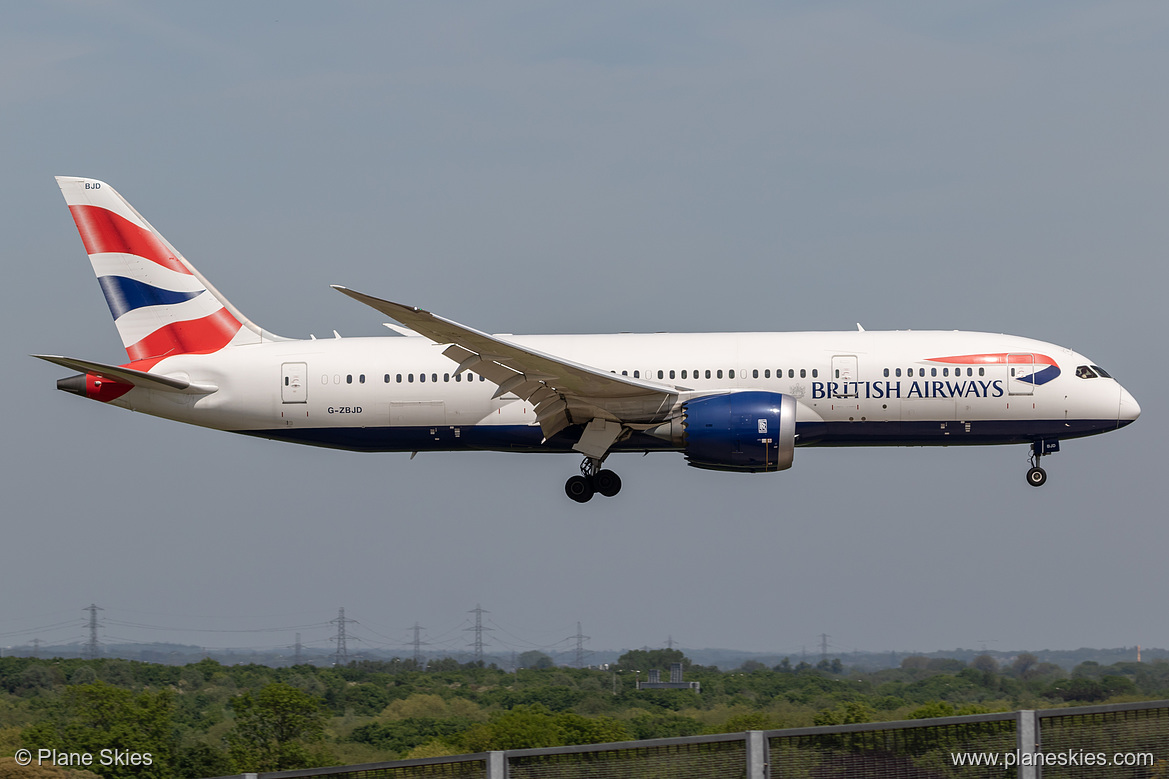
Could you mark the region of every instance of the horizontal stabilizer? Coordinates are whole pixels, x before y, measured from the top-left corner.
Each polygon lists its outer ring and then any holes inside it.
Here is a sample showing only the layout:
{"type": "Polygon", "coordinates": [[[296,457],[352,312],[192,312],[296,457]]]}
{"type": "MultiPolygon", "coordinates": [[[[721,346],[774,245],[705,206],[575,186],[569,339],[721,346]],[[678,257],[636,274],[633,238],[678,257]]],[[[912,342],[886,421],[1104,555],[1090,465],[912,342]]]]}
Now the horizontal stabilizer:
{"type": "Polygon", "coordinates": [[[212,394],[219,388],[215,384],[199,383],[145,372],[134,369],[55,355],[31,355],[34,357],[74,370],[142,388],[170,392],[189,394],[212,394]]]}

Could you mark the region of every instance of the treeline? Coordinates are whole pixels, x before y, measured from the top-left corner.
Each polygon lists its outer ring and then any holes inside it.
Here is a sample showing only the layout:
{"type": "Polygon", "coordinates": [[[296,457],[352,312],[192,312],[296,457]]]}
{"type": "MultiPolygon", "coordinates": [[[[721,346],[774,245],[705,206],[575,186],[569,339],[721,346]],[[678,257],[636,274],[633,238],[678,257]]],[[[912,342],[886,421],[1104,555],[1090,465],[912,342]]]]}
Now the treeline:
{"type": "Polygon", "coordinates": [[[1083,662],[1070,673],[1025,653],[1003,667],[987,654],[967,661],[908,656],[898,668],[864,674],[833,660],[812,665],[784,660],[771,668],[753,660],[730,672],[692,664],[677,650],[629,651],[610,670],[559,668],[539,652],[526,653],[517,672],[441,659],[422,670],[409,660],[353,662],[346,667],[223,665],[209,659],[181,667],[115,659],[0,658],[0,756],[12,756],[19,748],[94,753],[106,748],[151,755],[150,765],[92,765],[87,769],[110,779],[196,777],[486,751],[777,728],[930,717],[1105,702],[1169,698],[1169,662],[1100,664],[1083,662]],[[682,662],[686,680],[701,682],[701,691],[635,689],[650,668],[667,669],[672,662],[682,662]]]}

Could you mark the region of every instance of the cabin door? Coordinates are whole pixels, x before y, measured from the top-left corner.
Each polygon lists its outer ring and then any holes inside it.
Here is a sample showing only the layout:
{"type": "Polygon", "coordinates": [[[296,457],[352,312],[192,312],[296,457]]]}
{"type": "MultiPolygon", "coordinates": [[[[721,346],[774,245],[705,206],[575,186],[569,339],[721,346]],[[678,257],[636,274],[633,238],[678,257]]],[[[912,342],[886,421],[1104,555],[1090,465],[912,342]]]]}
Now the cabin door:
{"type": "Polygon", "coordinates": [[[839,398],[857,398],[860,390],[857,384],[858,358],[854,355],[837,355],[832,358],[832,376],[831,381],[837,384],[832,397],[839,398]]]}
{"type": "Polygon", "coordinates": [[[283,403],[307,403],[307,364],[302,362],[282,364],[281,395],[283,403]]]}
{"type": "Polygon", "coordinates": [[[1034,355],[1030,353],[1013,353],[1008,355],[1008,395],[1032,395],[1034,391],[1033,375],[1035,371],[1034,360],[1034,355]]]}

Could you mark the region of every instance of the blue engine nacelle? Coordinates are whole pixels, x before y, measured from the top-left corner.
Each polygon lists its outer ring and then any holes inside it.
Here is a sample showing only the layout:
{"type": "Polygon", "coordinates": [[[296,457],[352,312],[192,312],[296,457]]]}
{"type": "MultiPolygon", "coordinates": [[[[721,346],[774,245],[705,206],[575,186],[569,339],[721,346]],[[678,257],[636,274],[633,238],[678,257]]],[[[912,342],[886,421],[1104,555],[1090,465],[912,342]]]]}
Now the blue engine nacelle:
{"type": "Polygon", "coordinates": [[[755,472],[768,472],[788,469],[793,465],[796,423],[796,400],[790,396],[771,392],[746,391],[697,398],[683,404],[683,452],[691,466],[713,470],[755,472]]]}

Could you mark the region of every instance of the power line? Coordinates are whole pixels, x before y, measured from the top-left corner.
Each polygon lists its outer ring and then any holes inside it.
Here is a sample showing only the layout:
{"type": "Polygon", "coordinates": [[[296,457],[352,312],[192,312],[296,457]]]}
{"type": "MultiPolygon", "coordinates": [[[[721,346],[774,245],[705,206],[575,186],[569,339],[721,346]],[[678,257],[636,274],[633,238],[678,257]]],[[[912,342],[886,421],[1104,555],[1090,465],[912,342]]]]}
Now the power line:
{"type": "Polygon", "coordinates": [[[337,624],[337,633],[334,639],[336,643],[336,650],[333,656],[335,665],[346,665],[349,661],[347,650],[346,624],[355,622],[355,620],[345,618],[345,609],[341,606],[338,618],[330,621],[330,624],[337,624]]]}
{"type": "Polygon", "coordinates": [[[83,646],[82,657],[86,659],[97,659],[100,653],[98,637],[98,628],[97,611],[105,610],[91,603],[89,607],[81,609],[90,613],[89,621],[88,625],[89,635],[88,641],[83,646]]]}
{"type": "Polygon", "coordinates": [[[422,668],[422,660],[421,647],[428,642],[421,642],[420,631],[424,629],[416,620],[413,626],[413,658],[416,668],[422,668]]]}
{"type": "Polygon", "coordinates": [[[589,640],[590,637],[583,635],[581,629],[581,622],[576,622],[577,630],[576,635],[568,637],[568,640],[575,639],[575,667],[579,669],[584,667],[584,659],[586,654],[583,643],[585,640],[589,640]]]}
{"type": "Polygon", "coordinates": [[[474,660],[478,665],[483,665],[483,632],[493,630],[482,626],[482,613],[491,613],[481,608],[478,602],[475,608],[467,613],[475,613],[475,626],[464,630],[473,631],[475,636],[473,643],[468,646],[474,647],[474,660]]]}

